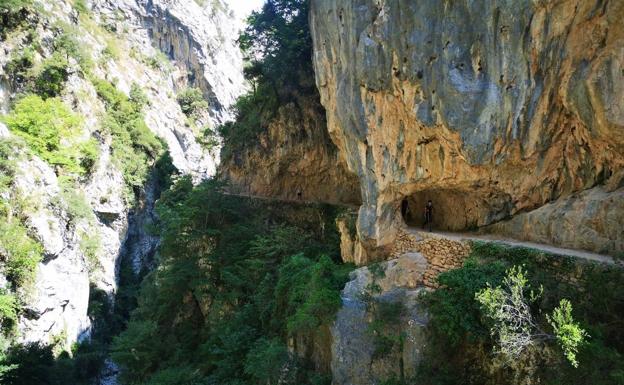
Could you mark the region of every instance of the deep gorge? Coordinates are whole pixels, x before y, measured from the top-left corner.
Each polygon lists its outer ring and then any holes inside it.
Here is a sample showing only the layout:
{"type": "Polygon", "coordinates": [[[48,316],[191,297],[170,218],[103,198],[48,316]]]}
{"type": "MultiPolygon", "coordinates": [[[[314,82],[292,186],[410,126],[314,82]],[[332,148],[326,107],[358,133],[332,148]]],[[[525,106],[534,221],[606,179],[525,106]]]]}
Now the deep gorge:
{"type": "Polygon", "coordinates": [[[624,2],[599,0],[547,2],[470,1],[268,0],[245,20],[239,20],[237,1],[207,0],[0,0],[0,384],[196,385],[223,384],[363,385],[452,384],[624,384],[624,269],[624,186],[623,98],[624,2]],[[426,201],[433,200],[432,232],[424,225],[426,201]]]}

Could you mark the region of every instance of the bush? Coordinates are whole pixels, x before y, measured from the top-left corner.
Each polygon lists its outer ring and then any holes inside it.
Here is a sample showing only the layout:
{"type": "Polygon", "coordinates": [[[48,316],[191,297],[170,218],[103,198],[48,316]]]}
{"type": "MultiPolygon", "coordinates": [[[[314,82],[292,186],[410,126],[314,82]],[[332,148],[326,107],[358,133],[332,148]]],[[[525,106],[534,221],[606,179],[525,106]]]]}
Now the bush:
{"type": "Polygon", "coordinates": [[[0,38],[4,39],[8,31],[10,31],[20,25],[26,17],[33,3],[33,0],[2,0],[0,3],[0,38]]]}
{"type": "Polygon", "coordinates": [[[75,59],[84,73],[90,73],[93,67],[93,63],[90,52],[84,47],[86,46],[77,40],[76,36],[79,36],[79,30],[74,26],[66,24],[61,24],[60,26],[61,30],[58,36],[55,38],[54,43],[55,54],[63,55],[67,58],[71,57],[75,59]]]}
{"type": "Polygon", "coordinates": [[[44,98],[48,98],[55,97],[60,95],[69,76],[68,68],[69,64],[66,58],[61,54],[56,51],[53,55],[44,61],[34,80],[34,87],[33,91],[44,98]]]}
{"type": "Polygon", "coordinates": [[[59,170],[84,176],[90,171],[98,156],[98,151],[94,139],[86,141],[80,139],[80,131],[81,121],[79,117],[73,113],[57,98],[52,98],[45,100],[35,95],[29,95],[18,101],[13,110],[5,119],[8,128],[16,135],[24,139],[33,152],[52,165],[57,166],[57,173],[59,170]]]}
{"type": "Polygon", "coordinates": [[[74,0],[74,1],[73,5],[75,10],[80,14],[88,14],[89,12],[89,10],[86,0],[74,0]]]}
{"type": "Polygon", "coordinates": [[[43,248],[40,244],[29,237],[27,228],[14,217],[9,217],[0,222],[0,259],[4,264],[4,273],[14,288],[21,287],[33,281],[37,264],[38,264],[42,257],[43,248]]]}
{"type": "Polygon", "coordinates": [[[16,88],[25,83],[29,78],[29,72],[34,65],[34,50],[30,47],[26,47],[21,53],[13,52],[10,59],[7,63],[4,68],[6,75],[5,75],[12,84],[16,88]]]}
{"type": "Polygon", "coordinates": [[[86,258],[87,266],[90,272],[94,271],[100,266],[99,261],[99,254],[101,250],[101,238],[96,228],[93,228],[94,233],[90,234],[85,232],[80,235],[80,241],[79,246],[86,258]]]}
{"type": "Polygon", "coordinates": [[[258,134],[267,128],[269,123],[276,113],[279,106],[279,101],[276,93],[272,88],[264,86],[256,92],[244,95],[238,98],[234,106],[236,117],[235,121],[226,123],[218,127],[217,130],[223,139],[222,158],[226,159],[244,147],[257,142],[258,134]]]}
{"type": "Polygon", "coordinates": [[[17,324],[18,319],[17,316],[19,308],[19,305],[17,300],[13,294],[7,293],[3,290],[0,290],[0,326],[2,330],[10,330],[14,328],[17,324]]]}
{"type": "Polygon", "coordinates": [[[285,383],[284,377],[288,375],[288,371],[283,369],[288,368],[288,363],[290,356],[287,348],[282,342],[277,339],[268,339],[260,338],[255,344],[248,353],[245,360],[245,373],[255,379],[258,384],[270,384],[285,383]]]}
{"type": "Polygon", "coordinates": [[[15,13],[20,11],[23,9],[28,7],[32,5],[32,0],[3,0],[0,4],[0,12],[5,13],[15,13]]]}
{"type": "Polygon", "coordinates": [[[176,98],[184,114],[190,117],[196,116],[202,112],[207,110],[209,106],[207,101],[205,100],[201,91],[199,88],[187,88],[179,93],[176,98]]]}
{"type": "Polygon", "coordinates": [[[61,179],[61,189],[59,197],[60,199],[59,205],[65,210],[68,215],[70,223],[75,224],[80,221],[84,220],[90,223],[95,219],[92,208],[88,202],[86,197],[83,192],[78,189],[70,180],[61,179]]]}
{"type": "Polygon", "coordinates": [[[587,334],[571,317],[571,303],[567,300],[561,300],[560,304],[551,314],[546,316],[556,335],[549,334],[542,329],[532,314],[531,309],[542,294],[541,290],[537,293],[531,290],[526,273],[522,267],[514,266],[508,270],[503,282],[503,286],[494,287],[490,286],[479,291],[475,295],[476,300],[480,303],[484,316],[492,321],[490,328],[491,335],[497,337],[498,352],[511,362],[519,360],[522,354],[535,344],[552,338],[556,338],[564,351],[566,358],[574,367],[578,366],[576,355],[579,347],[585,340],[587,334]]]}
{"type": "Polygon", "coordinates": [[[144,60],[146,64],[156,70],[164,71],[166,72],[171,70],[171,65],[167,56],[162,51],[157,51],[153,56],[149,57],[144,60]]]}
{"type": "Polygon", "coordinates": [[[308,334],[312,333],[319,325],[331,323],[336,312],[341,306],[340,291],[348,279],[348,267],[340,269],[328,256],[321,256],[316,264],[310,260],[305,260],[303,256],[299,255],[293,257],[280,268],[280,278],[277,283],[276,289],[278,298],[284,290],[284,285],[289,284],[287,299],[287,330],[292,335],[299,333],[308,334]],[[300,279],[294,282],[294,267],[305,268],[296,275],[300,279]]]}
{"type": "Polygon", "coordinates": [[[419,368],[417,382],[425,384],[517,384],[518,378],[529,378],[534,381],[546,384],[592,385],[598,383],[608,385],[620,384],[624,378],[624,321],[620,315],[624,312],[624,272],[616,267],[587,262],[581,263],[572,258],[553,256],[531,249],[504,246],[492,243],[476,242],[472,245],[471,257],[463,267],[439,275],[440,288],[424,296],[431,317],[429,323],[430,339],[425,357],[419,368]],[[531,307],[534,323],[542,330],[551,327],[554,332],[548,337],[549,345],[532,345],[526,359],[514,361],[510,366],[488,354],[498,341],[490,336],[490,329],[495,326],[490,317],[481,316],[479,304],[474,295],[488,289],[494,290],[501,285],[507,268],[521,264],[531,287],[543,287],[543,293],[531,307]],[[574,321],[571,309],[561,297],[568,298],[574,305],[574,321]],[[563,348],[564,355],[555,354],[556,343],[563,348]],[[585,329],[591,338],[581,346],[585,329]],[[578,369],[570,364],[570,358],[578,362],[578,369]]]}

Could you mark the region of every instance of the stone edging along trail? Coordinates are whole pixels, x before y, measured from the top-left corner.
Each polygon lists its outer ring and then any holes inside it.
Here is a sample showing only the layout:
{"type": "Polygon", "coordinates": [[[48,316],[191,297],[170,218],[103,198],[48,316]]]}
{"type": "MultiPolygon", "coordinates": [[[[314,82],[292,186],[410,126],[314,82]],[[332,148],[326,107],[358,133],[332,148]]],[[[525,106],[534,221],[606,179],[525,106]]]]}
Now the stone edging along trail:
{"type": "MultiPolygon", "coordinates": [[[[499,243],[514,247],[523,247],[537,250],[554,255],[567,256],[579,258],[587,260],[609,264],[618,264],[611,256],[591,252],[583,250],[564,248],[550,245],[524,241],[486,234],[466,233],[441,232],[439,231],[429,232],[419,228],[409,227],[402,231],[409,236],[415,236],[421,240],[429,238],[445,239],[458,242],[469,241],[482,241],[499,243]]],[[[280,201],[298,204],[318,204],[319,202],[303,200],[269,197],[250,194],[238,193],[223,191],[223,195],[228,195],[270,201],[280,201]]],[[[343,207],[356,208],[359,206],[346,204],[333,204],[343,207]]],[[[393,257],[398,257],[401,252],[393,252],[393,257]]],[[[415,251],[409,247],[402,252],[415,251]]]]}
{"type": "Polygon", "coordinates": [[[506,238],[494,235],[467,233],[433,232],[427,232],[421,229],[415,228],[408,228],[406,233],[426,238],[431,237],[447,239],[457,241],[483,241],[499,243],[510,246],[534,249],[551,254],[563,256],[569,256],[609,264],[616,264],[616,261],[610,256],[582,250],[564,248],[543,244],[506,238]]]}

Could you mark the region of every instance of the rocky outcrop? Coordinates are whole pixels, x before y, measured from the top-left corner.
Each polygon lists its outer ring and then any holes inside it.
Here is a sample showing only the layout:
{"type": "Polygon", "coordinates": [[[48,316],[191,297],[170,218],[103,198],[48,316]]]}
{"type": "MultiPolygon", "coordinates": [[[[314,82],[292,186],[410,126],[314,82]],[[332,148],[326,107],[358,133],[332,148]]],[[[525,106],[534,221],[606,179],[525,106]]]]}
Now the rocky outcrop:
{"type": "Polygon", "coordinates": [[[92,3],[95,15],[99,22],[128,42],[127,50],[135,54],[122,58],[107,69],[105,74],[108,79],[119,79],[119,88],[128,92],[133,81],[146,86],[150,100],[157,99],[146,109],[146,122],[154,132],[166,141],[176,167],[183,172],[190,173],[198,180],[215,174],[218,161],[218,149],[205,150],[196,138],[202,126],[213,127],[230,118],[229,108],[245,89],[244,79],[242,73],[242,55],[236,43],[235,23],[229,22],[234,16],[220,0],[211,2],[209,6],[201,7],[193,0],[160,0],[156,1],[134,0],[124,1],[96,0],[92,3]],[[200,119],[194,126],[188,124],[175,99],[176,92],[190,86],[200,87],[209,103],[209,119],[200,119]]]}
{"type": "MultiPolygon", "coordinates": [[[[352,0],[325,1],[311,1],[311,20],[317,86],[327,113],[329,132],[348,168],[359,176],[363,202],[357,222],[358,235],[372,258],[376,252],[387,253],[403,220],[399,214],[402,199],[408,198],[419,222],[421,203],[432,198],[437,208],[436,227],[457,230],[485,226],[538,208],[560,198],[575,199],[580,192],[597,185],[620,185],[624,160],[624,111],[620,103],[624,96],[622,65],[624,58],[624,30],[617,25],[624,15],[623,2],[565,0],[557,3],[518,1],[500,6],[488,1],[417,2],[352,0]]],[[[614,225],[622,224],[621,217],[605,219],[599,210],[586,209],[582,214],[600,239],[612,239],[614,225]]],[[[543,231],[539,238],[568,247],[580,246],[602,251],[598,242],[573,242],[570,234],[563,237],[543,231]]],[[[528,237],[532,229],[523,226],[499,226],[492,230],[511,232],[511,236],[528,237]]],[[[617,199],[602,199],[602,210],[617,211],[617,199]]],[[[541,219],[547,226],[553,226],[557,219],[543,209],[541,219]]],[[[606,247],[615,247],[621,240],[607,243],[606,247]]]]}
{"type": "Polygon", "coordinates": [[[110,0],[94,0],[94,7],[103,17],[104,23],[120,32],[132,25],[133,31],[127,31],[135,40],[151,44],[164,53],[184,72],[185,78],[180,85],[187,83],[201,89],[209,103],[213,125],[231,119],[229,108],[245,89],[242,55],[236,43],[238,33],[234,15],[223,1],[215,0],[204,6],[193,0],[131,0],[122,2],[110,0]]]}
{"type": "Polygon", "coordinates": [[[595,187],[545,205],[535,210],[515,216],[510,220],[501,222],[485,227],[482,231],[503,234],[513,234],[524,240],[540,243],[551,243],[579,249],[594,250],[601,253],[607,254],[611,253],[615,254],[624,252],[624,188],[609,192],[603,187],[595,187]]]}
{"type": "Polygon", "coordinates": [[[426,344],[425,328],[428,318],[422,304],[419,303],[419,295],[423,288],[418,286],[427,267],[427,260],[420,253],[407,253],[398,258],[381,263],[374,269],[363,267],[353,271],[341,295],[343,305],[336,315],[336,319],[331,329],[332,341],[332,385],[356,385],[375,384],[390,378],[407,378],[414,375],[426,344]],[[396,341],[391,347],[385,338],[396,341]],[[379,307],[386,306],[386,311],[379,311],[379,307]]]}
{"type": "Polygon", "coordinates": [[[323,202],[343,204],[357,204],[361,203],[358,180],[355,176],[347,171],[346,166],[339,156],[327,133],[325,114],[316,97],[299,97],[297,103],[293,102],[280,107],[275,117],[268,126],[267,130],[260,133],[256,144],[248,143],[240,150],[232,151],[223,158],[219,168],[222,179],[227,180],[233,193],[248,195],[263,196],[281,199],[323,202]]]}
{"type": "MultiPolygon", "coordinates": [[[[29,19],[30,26],[41,41],[35,59],[40,62],[51,54],[51,48],[59,32],[56,26],[67,25],[94,65],[87,77],[79,68],[79,63],[70,57],[69,76],[61,96],[64,103],[81,116],[83,137],[97,137],[100,153],[98,161],[90,175],[79,179],[72,189],[89,209],[85,218],[72,218],[62,191],[63,185],[52,167],[34,155],[24,152],[11,187],[14,193],[32,203],[21,213],[33,237],[43,245],[44,257],[37,269],[35,281],[22,296],[25,302],[19,325],[19,340],[26,342],[56,343],[68,350],[75,341],[89,337],[91,323],[87,314],[90,286],[95,286],[113,296],[116,290],[120,260],[123,254],[130,259],[136,271],[148,266],[158,244],[158,238],[148,232],[146,227],[154,218],[153,206],[160,192],[153,178],[141,192],[136,206],[128,199],[123,176],[111,155],[111,134],[100,128],[100,119],[106,112],[89,77],[105,79],[114,83],[118,89],[128,94],[134,82],[144,91],[149,102],[144,110],[145,122],[149,129],[166,142],[175,166],[182,173],[191,175],[196,180],[215,174],[217,154],[204,149],[196,138],[197,132],[188,122],[175,98],[176,92],[190,84],[197,84],[214,94],[209,123],[213,124],[227,116],[227,108],[242,89],[242,60],[233,39],[210,22],[225,24],[228,14],[225,9],[199,9],[193,0],[169,2],[118,2],[93,1],[91,12],[88,23],[79,18],[70,1],[61,1],[43,4],[46,12],[29,19]],[[156,56],[158,51],[144,22],[149,7],[160,7],[163,18],[176,16],[176,44],[188,44],[188,50],[176,50],[175,64],[166,59],[162,68],[152,65],[148,59],[156,56]],[[81,243],[86,237],[91,237],[98,246],[94,256],[90,256],[81,243]],[[126,28],[114,29],[115,19],[126,28]],[[212,17],[198,21],[204,14],[212,17]],[[125,17],[122,24],[118,18],[121,14],[125,17]]],[[[9,88],[3,68],[13,55],[20,52],[29,44],[24,31],[17,30],[0,44],[0,112],[6,113],[11,100],[22,90],[9,88]]],[[[0,137],[12,137],[11,133],[1,124],[0,137]]]]}

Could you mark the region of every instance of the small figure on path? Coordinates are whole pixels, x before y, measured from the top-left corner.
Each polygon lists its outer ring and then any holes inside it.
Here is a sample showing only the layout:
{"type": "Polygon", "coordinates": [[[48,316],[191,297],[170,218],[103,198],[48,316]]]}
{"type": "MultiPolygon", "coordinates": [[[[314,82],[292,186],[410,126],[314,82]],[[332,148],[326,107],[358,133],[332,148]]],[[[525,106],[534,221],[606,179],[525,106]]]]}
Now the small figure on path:
{"type": "Polygon", "coordinates": [[[407,199],[403,199],[401,203],[401,214],[403,219],[407,224],[408,220],[408,217],[410,214],[409,206],[408,201],[407,199]]]}
{"type": "Polygon", "coordinates": [[[297,191],[297,196],[298,200],[302,200],[302,192],[301,188],[298,188],[297,191]]]}
{"type": "Polygon", "coordinates": [[[425,226],[429,225],[428,226],[430,233],[432,230],[432,221],[433,209],[432,200],[428,200],[428,201],[425,207],[425,226]]]}

